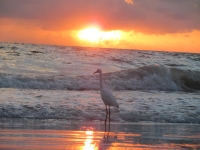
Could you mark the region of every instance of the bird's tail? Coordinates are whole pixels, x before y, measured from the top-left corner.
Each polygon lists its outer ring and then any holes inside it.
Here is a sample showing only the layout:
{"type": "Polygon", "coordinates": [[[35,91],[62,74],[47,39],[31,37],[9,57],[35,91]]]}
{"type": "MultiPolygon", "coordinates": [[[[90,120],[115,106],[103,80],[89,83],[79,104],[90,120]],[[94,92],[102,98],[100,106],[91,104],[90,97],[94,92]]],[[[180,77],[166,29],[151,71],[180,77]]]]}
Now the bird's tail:
{"type": "Polygon", "coordinates": [[[119,108],[119,104],[117,103],[115,107],[119,108]]]}

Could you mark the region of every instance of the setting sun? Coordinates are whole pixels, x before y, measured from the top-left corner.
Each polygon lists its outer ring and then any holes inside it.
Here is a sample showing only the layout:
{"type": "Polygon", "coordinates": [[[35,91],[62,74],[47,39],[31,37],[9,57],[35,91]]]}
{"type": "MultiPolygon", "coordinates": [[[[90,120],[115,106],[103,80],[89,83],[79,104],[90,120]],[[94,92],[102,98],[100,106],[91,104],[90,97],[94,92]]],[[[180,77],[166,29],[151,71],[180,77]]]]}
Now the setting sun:
{"type": "Polygon", "coordinates": [[[108,41],[116,41],[120,40],[121,32],[117,30],[109,31],[101,31],[99,28],[95,27],[90,27],[92,28],[87,28],[79,31],[78,34],[78,38],[85,41],[94,43],[108,41]]]}
{"type": "Polygon", "coordinates": [[[85,40],[91,42],[97,42],[99,40],[100,36],[100,30],[97,28],[93,28],[95,27],[91,28],[87,28],[79,31],[78,36],[80,39],[85,40]]]}

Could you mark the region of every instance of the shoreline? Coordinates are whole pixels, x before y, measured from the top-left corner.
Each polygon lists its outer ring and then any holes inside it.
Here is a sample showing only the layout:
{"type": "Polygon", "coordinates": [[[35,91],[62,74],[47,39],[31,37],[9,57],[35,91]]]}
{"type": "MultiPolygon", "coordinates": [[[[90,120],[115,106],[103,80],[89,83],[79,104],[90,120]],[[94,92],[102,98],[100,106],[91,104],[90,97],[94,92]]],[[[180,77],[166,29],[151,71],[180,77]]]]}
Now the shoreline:
{"type": "MultiPolygon", "coordinates": [[[[14,126],[9,126],[14,128],[18,127],[14,125],[19,125],[20,123],[26,127],[28,127],[27,125],[32,125],[37,124],[38,128],[40,126],[44,126],[48,128],[51,128],[51,125],[55,123],[57,124],[57,129],[62,128],[60,129],[64,129],[64,125],[71,125],[75,124],[80,126],[83,125],[104,125],[104,120],[77,120],[59,119],[42,119],[24,118],[0,118],[0,128],[3,129],[5,128],[6,129],[5,125],[9,124],[14,126]]],[[[161,125],[170,125],[177,126],[181,125],[186,126],[199,126],[200,128],[200,124],[196,123],[177,123],[159,122],[144,121],[134,122],[128,122],[122,121],[124,122],[114,121],[109,122],[113,125],[161,125]]],[[[30,127],[32,126],[28,126],[30,127]]],[[[108,125],[108,122],[107,123],[108,125]]]]}
{"type": "Polygon", "coordinates": [[[97,150],[112,149],[119,150],[124,149],[128,150],[135,149],[147,150],[160,149],[176,149],[180,150],[185,149],[191,149],[198,150],[200,147],[200,124],[162,123],[143,122],[133,123],[129,123],[111,122],[111,131],[106,133],[104,131],[104,122],[100,121],[76,121],[49,119],[51,120],[27,119],[20,119],[0,118],[0,149],[8,150],[13,149],[29,149],[33,150],[38,149],[47,149],[51,150],[55,149],[80,150],[97,150]]]}

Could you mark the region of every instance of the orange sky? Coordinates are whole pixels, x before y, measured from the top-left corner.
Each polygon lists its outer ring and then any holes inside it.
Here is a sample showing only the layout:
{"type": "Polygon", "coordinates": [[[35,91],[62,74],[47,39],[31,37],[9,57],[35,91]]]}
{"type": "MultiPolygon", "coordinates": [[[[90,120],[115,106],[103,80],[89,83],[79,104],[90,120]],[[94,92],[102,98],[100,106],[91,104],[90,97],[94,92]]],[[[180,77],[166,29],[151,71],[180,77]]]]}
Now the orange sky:
{"type": "Polygon", "coordinates": [[[180,0],[167,0],[94,0],[89,0],[85,1],[81,0],[19,0],[0,0],[0,42],[17,42],[43,44],[79,46],[89,46],[106,47],[128,49],[155,50],[159,50],[187,52],[193,52],[200,53],[200,15],[200,0],[180,0]],[[105,33],[119,31],[120,31],[120,38],[108,40],[108,39],[96,42],[92,42],[78,38],[78,34],[80,30],[90,27],[96,25],[105,33]]]}

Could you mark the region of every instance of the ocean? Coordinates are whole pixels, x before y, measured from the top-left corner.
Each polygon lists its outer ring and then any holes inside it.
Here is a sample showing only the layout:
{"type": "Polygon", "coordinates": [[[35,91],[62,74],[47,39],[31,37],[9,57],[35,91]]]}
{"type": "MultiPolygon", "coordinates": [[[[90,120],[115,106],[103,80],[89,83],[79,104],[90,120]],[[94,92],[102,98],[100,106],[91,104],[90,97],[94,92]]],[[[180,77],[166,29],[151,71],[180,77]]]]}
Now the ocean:
{"type": "Polygon", "coordinates": [[[105,120],[105,107],[101,99],[99,88],[99,74],[92,74],[98,69],[102,69],[103,73],[103,85],[112,92],[119,104],[119,109],[111,106],[111,122],[144,122],[167,123],[189,123],[200,124],[200,54],[159,51],[133,50],[83,47],[69,46],[43,45],[16,43],[0,43],[0,118],[7,118],[51,119],[80,120],[105,120]]]}

